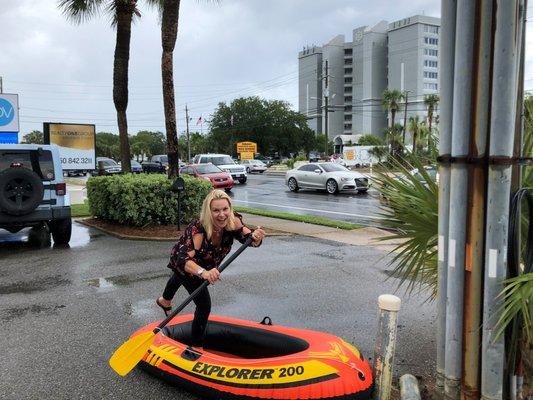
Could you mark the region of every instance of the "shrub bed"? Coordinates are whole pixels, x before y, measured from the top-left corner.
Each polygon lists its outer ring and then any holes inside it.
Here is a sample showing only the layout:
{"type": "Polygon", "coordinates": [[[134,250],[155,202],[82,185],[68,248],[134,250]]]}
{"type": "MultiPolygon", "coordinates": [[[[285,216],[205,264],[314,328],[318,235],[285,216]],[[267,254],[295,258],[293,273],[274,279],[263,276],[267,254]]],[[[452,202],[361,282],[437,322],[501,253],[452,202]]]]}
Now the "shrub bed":
{"type": "MultiPolygon", "coordinates": [[[[90,210],[93,215],[99,218],[125,225],[138,226],[143,226],[151,224],[165,225],[178,223],[177,194],[171,191],[172,181],[168,179],[166,175],[152,174],[125,174],[123,175],[91,177],[87,182],[87,191],[90,210]]],[[[185,223],[198,217],[203,199],[212,188],[211,184],[204,180],[182,175],[185,182],[185,191],[180,194],[180,204],[182,219],[185,223]]]]}

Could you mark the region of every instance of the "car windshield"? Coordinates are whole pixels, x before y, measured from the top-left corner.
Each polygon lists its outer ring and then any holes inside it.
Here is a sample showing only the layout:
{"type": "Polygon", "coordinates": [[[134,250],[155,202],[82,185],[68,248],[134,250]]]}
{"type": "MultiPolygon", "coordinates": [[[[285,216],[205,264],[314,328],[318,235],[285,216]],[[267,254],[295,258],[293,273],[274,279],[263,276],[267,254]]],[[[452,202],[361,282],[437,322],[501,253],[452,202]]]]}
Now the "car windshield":
{"type": "Polygon", "coordinates": [[[34,150],[30,151],[9,151],[0,152],[0,171],[12,167],[20,167],[32,170],[40,176],[44,180],[54,180],[54,166],[51,152],[47,150],[38,151],[34,150]]]}
{"type": "Polygon", "coordinates": [[[140,163],[134,160],[132,160],[130,161],[131,165],[132,166],[141,166],[140,163]]]}
{"type": "Polygon", "coordinates": [[[102,162],[104,166],[118,166],[118,165],[114,160],[110,159],[99,159],[98,161],[99,163],[102,162]]]}
{"type": "Polygon", "coordinates": [[[216,166],[212,164],[201,164],[196,167],[197,172],[200,174],[218,173],[222,172],[222,170],[216,166]]]}
{"type": "Polygon", "coordinates": [[[262,166],[265,165],[261,160],[253,160],[250,162],[254,165],[262,166]]]}
{"type": "Polygon", "coordinates": [[[326,172],[333,172],[338,171],[349,172],[349,170],[345,167],[339,164],[331,163],[323,163],[319,164],[324,170],[326,172]]]}
{"type": "Polygon", "coordinates": [[[165,156],[160,156],[160,161],[163,163],[168,163],[168,156],[164,155],[165,156]]]}
{"type": "Polygon", "coordinates": [[[221,165],[234,164],[234,162],[231,157],[227,156],[218,156],[214,157],[209,157],[209,160],[212,164],[217,165],[221,165]]]}

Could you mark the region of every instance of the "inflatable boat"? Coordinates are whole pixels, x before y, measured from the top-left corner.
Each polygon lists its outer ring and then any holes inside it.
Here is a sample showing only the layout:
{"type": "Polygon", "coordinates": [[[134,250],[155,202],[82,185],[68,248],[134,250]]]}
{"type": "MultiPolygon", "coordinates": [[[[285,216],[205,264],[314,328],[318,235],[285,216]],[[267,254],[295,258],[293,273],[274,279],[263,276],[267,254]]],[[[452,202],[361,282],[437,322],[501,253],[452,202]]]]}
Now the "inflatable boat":
{"type": "MultiPolygon", "coordinates": [[[[151,373],[206,399],[370,399],[373,386],[373,381],[369,364],[354,346],[333,335],[309,330],[297,329],[273,325],[267,316],[261,323],[219,316],[210,316],[203,351],[198,353],[189,347],[193,314],[176,316],[157,336],[139,364],[151,373]]],[[[155,322],[136,331],[133,336],[152,330],[159,324],[155,322]]]]}

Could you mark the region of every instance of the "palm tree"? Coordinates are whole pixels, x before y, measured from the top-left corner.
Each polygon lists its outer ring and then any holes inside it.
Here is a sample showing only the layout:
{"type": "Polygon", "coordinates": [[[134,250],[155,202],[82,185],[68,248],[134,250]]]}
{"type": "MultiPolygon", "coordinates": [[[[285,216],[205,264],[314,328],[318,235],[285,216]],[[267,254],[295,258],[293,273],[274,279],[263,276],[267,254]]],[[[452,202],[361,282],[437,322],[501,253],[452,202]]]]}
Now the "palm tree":
{"type": "Polygon", "coordinates": [[[396,113],[399,108],[399,102],[404,99],[404,95],[398,89],[388,90],[388,89],[383,92],[382,104],[385,110],[391,113],[391,117],[390,128],[392,128],[395,126],[394,122],[396,113]]]}
{"type": "Polygon", "coordinates": [[[131,26],[134,16],[141,16],[136,6],[138,0],[60,0],[58,6],[61,9],[68,19],[78,24],[87,20],[99,12],[102,7],[111,15],[112,19],[111,25],[116,28],[117,33],[114,57],[113,78],[113,99],[117,114],[117,120],[119,132],[120,144],[120,152],[122,169],[126,172],[131,172],[130,153],[126,112],[128,101],[128,73],[131,32],[131,26]]]}
{"type": "Polygon", "coordinates": [[[419,134],[420,128],[420,123],[419,116],[414,116],[416,117],[411,116],[409,119],[408,126],[408,130],[412,133],[413,137],[413,141],[412,150],[413,153],[416,153],[417,138],[419,134]]]}
{"type": "Polygon", "coordinates": [[[424,96],[424,103],[427,107],[427,115],[429,131],[431,132],[432,130],[433,115],[435,108],[439,101],[439,96],[435,94],[432,94],[424,96]]]}
{"type": "Polygon", "coordinates": [[[173,53],[177,37],[178,29],[180,0],[150,0],[150,3],[157,5],[160,11],[161,17],[162,56],[161,61],[162,85],[165,118],[167,145],[167,150],[169,165],[168,174],[169,178],[176,177],[179,173],[179,153],[176,123],[175,96],[173,76],[173,53]]]}

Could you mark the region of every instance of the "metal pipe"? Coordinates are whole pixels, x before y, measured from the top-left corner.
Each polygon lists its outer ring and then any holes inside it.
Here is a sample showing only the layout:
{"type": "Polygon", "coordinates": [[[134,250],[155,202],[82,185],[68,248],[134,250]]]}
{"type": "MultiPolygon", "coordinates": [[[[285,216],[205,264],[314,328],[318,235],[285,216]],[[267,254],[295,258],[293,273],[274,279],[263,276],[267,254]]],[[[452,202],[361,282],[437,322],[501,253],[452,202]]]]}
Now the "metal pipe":
{"type": "MultiPolygon", "coordinates": [[[[450,167],[448,163],[439,163],[439,186],[438,207],[439,211],[438,222],[438,269],[437,312],[437,360],[436,390],[439,394],[443,395],[444,384],[445,346],[446,312],[447,269],[449,213],[450,167]]],[[[440,105],[439,156],[449,156],[451,152],[453,97],[453,87],[455,40],[456,0],[442,0],[441,5],[440,61],[440,105]]]]}
{"type": "MultiPolygon", "coordinates": [[[[495,339],[493,335],[496,323],[499,317],[502,300],[498,295],[502,288],[501,282],[507,275],[507,242],[512,165],[490,163],[489,165],[488,186],[487,196],[490,200],[487,205],[486,235],[482,345],[481,399],[494,400],[503,398],[504,374],[504,338],[495,339]]],[[[490,141],[490,156],[505,157],[512,157],[517,104],[519,62],[522,37],[520,33],[525,11],[523,0],[496,0],[496,14],[494,32],[494,62],[492,84],[493,100],[491,110],[490,141]]]]}
{"type": "MultiPolygon", "coordinates": [[[[460,398],[460,382],[462,371],[462,350],[464,270],[466,229],[467,215],[468,169],[465,163],[453,163],[451,169],[450,194],[450,204],[456,205],[450,209],[448,256],[446,324],[445,378],[444,391],[446,398],[455,400],[460,398]]],[[[474,43],[474,33],[476,9],[476,2],[469,0],[458,0],[457,7],[454,76],[452,142],[452,157],[468,157],[471,127],[472,95],[472,78],[474,43]]]]}
{"type": "Polygon", "coordinates": [[[389,400],[391,391],[392,373],[397,330],[397,315],[401,305],[401,300],[395,295],[385,294],[378,297],[379,317],[378,330],[374,352],[374,358],[373,373],[375,385],[374,397],[378,400],[389,400]]]}
{"type": "MultiPolygon", "coordinates": [[[[465,269],[463,354],[462,399],[479,400],[480,384],[480,357],[479,350],[481,338],[480,326],[481,322],[482,282],[485,230],[486,168],[483,163],[475,163],[470,166],[470,188],[468,204],[467,243],[466,250],[465,269]]],[[[478,159],[482,159],[487,155],[489,118],[490,90],[490,81],[492,69],[492,0],[480,0],[476,26],[478,27],[474,74],[475,100],[473,122],[473,139],[470,145],[470,155],[478,159]]]]}
{"type": "Polygon", "coordinates": [[[400,385],[400,396],[401,400],[420,400],[421,398],[417,380],[413,375],[409,374],[405,374],[399,379],[400,385]]]}

